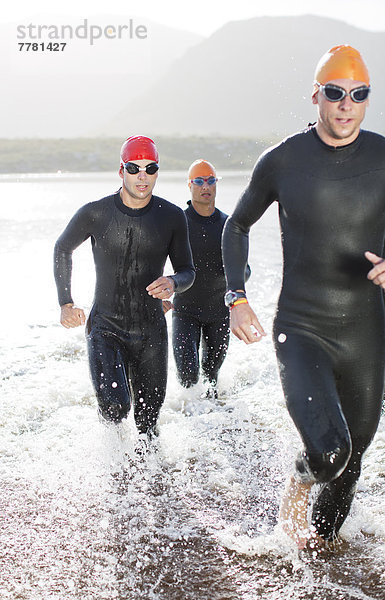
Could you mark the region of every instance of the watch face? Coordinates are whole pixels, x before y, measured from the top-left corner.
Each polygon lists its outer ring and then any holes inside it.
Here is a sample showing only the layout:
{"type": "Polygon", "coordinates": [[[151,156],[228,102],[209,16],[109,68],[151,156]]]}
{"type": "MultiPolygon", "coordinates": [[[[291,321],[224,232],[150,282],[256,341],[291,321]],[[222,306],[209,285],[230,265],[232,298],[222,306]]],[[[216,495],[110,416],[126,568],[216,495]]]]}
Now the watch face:
{"type": "Polygon", "coordinates": [[[227,307],[231,307],[236,300],[240,298],[246,298],[246,296],[245,292],[237,292],[230,290],[225,294],[224,298],[225,304],[227,307]]]}
{"type": "Polygon", "coordinates": [[[225,298],[225,305],[227,306],[231,306],[233,302],[237,299],[237,293],[232,291],[228,291],[225,295],[224,300],[225,298]]]}

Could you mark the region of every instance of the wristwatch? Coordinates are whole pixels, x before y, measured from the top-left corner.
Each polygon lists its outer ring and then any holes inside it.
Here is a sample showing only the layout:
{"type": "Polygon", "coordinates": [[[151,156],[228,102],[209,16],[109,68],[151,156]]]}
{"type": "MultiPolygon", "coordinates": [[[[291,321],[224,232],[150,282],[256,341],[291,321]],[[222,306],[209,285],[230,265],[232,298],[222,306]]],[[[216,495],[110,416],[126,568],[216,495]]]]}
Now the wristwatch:
{"type": "Polygon", "coordinates": [[[229,290],[224,296],[224,301],[226,306],[228,307],[232,307],[235,301],[239,299],[246,299],[246,293],[244,292],[235,291],[229,290]]]}

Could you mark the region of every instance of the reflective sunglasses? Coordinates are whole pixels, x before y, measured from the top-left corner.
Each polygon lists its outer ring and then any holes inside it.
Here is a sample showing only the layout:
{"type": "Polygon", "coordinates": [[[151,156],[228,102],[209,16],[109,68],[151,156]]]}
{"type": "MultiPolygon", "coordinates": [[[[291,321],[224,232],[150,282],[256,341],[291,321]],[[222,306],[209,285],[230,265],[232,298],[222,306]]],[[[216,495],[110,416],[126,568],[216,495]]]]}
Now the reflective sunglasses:
{"type": "Polygon", "coordinates": [[[159,169],[159,165],[156,162],[148,164],[146,167],[140,167],[136,164],[132,162],[128,162],[124,164],[124,168],[126,169],[129,174],[136,174],[140,172],[141,171],[145,171],[148,175],[152,175],[156,173],[159,169]]]}
{"type": "Polygon", "coordinates": [[[202,186],[205,182],[209,185],[212,185],[218,181],[218,179],[217,178],[213,176],[208,176],[210,177],[197,177],[193,179],[190,180],[190,182],[196,184],[194,185],[202,186]]]}
{"type": "Polygon", "coordinates": [[[362,86],[354,89],[349,92],[342,88],[338,86],[332,84],[328,84],[322,85],[316,82],[326,99],[331,102],[337,102],[342,101],[345,97],[349,95],[352,101],[356,103],[362,103],[367,99],[370,92],[370,86],[362,86]]]}

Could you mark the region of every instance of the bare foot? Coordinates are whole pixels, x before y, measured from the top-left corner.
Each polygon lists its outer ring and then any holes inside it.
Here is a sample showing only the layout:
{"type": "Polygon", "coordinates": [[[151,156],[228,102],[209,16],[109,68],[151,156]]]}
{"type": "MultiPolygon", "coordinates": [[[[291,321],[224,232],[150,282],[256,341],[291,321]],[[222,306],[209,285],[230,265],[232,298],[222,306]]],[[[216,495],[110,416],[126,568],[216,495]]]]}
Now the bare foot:
{"type": "Polygon", "coordinates": [[[309,496],[312,484],[305,484],[300,482],[292,475],[288,483],[282,499],[279,516],[282,527],[285,532],[297,545],[300,549],[304,549],[310,542],[313,543],[319,538],[314,529],[309,523],[307,515],[309,503],[309,496]]]}

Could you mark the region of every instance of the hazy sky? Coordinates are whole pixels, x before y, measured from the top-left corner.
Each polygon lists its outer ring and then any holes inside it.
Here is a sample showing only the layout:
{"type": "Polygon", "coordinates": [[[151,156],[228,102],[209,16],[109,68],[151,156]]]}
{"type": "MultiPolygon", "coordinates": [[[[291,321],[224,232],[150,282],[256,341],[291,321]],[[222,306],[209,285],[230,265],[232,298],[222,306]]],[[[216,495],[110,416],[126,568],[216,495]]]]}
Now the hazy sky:
{"type": "Polygon", "coordinates": [[[385,0],[239,0],[223,2],[206,0],[146,0],[140,3],[127,0],[110,0],[106,3],[97,3],[93,0],[67,0],[60,2],[49,0],[16,0],[18,1],[4,3],[0,16],[0,22],[11,22],[24,23],[31,15],[58,15],[73,16],[81,18],[89,18],[95,15],[111,14],[110,15],[140,16],[181,29],[188,30],[208,36],[226,22],[265,15],[285,15],[314,14],[332,17],[369,30],[385,31],[385,0]]]}

